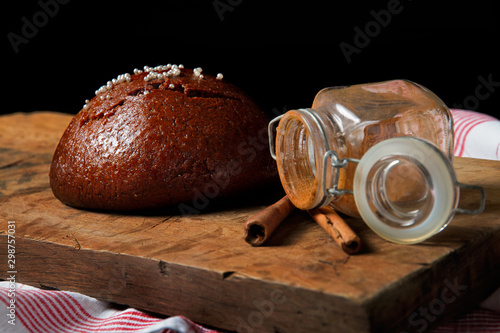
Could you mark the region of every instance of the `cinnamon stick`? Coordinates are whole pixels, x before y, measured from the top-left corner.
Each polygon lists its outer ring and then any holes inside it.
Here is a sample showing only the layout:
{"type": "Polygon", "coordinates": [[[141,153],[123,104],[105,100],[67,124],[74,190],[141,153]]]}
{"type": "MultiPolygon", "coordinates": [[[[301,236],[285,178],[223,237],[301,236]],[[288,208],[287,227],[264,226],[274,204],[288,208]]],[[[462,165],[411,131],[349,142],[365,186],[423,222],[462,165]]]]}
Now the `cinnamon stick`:
{"type": "Polygon", "coordinates": [[[337,214],[335,210],[327,206],[307,211],[313,218],[339,245],[345,253],[352,254],[357,253],[361,248],[361,244],[360,239],[343,219],[337,214]]]}
{"type": "Polygon", "coordinates": [[[293,211],[295,207],[288,198],[286,195],[281,200],[250,217],[245,223],[245,233],[246,231],[245,241],[253,246],[261,246],[271,235],[280,223],[293,211]]]}

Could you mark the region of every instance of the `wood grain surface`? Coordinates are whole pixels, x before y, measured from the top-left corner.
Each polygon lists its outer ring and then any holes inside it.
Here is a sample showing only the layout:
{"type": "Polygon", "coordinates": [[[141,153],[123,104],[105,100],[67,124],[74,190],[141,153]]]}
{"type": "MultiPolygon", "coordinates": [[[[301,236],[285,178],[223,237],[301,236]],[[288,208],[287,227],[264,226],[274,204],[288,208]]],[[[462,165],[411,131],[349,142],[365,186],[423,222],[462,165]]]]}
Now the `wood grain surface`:
{"type": "MultiPolygon", "coordinates": [[[[75,209],[64,205],[51,194],[48,175],[52,154],[71,116],[52,112],[38,112],[30,114],[13,114],[0,117],[0,278],[7,279],[7,221],[15,221],[16,251],[16,281],[39,287],[75,291],[106,300],[167,315],[183,315],[197,322],[240,332],[316,332],[423,331],[441,320],[471,308],[495,289],[500,279],[500,162],[457,158],[454,163],[460,182],[485,186],[487,196],[486,209],[482,215],[457,215],[445,230],[419,245],[400,245],[387,242],[375,235],[361,220],[346,219],[362,239],[364,247],[360,254],[349,256],[304,212],[296,211],[277,229],[265,247],[252,247],[244,241],[244,220],[272,202],[234,201],[205,210],[201,214],[181,216],[176,208],[131,214],[103,213],[75,209]]],[[[463,191],[460,207],[475,208],[479,197],[475,193],[463,191]]]]}

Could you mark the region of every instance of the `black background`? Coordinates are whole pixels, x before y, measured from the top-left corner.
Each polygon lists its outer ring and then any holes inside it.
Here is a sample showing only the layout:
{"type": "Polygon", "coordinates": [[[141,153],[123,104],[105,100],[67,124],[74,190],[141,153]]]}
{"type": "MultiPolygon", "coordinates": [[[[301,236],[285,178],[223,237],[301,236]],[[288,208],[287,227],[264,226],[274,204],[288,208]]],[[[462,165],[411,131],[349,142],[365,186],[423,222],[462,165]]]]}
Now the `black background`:
{"type": "Polygon", "coordinates": [[[481,87],[482,99],[475,98],[476,89],[481,83],[478,77],[500,82],[497,62],[499,58],[499,12],[493,1],[442,2],[400,0],[400,13],[391,15],[389,23],[377,31],[373,12],[384,10],[396,0],[360,2],[334,1],[324,2],[304,1],[270,2],[245,0],[108,2],[73,0],[55,7],[55,0],[25,1],[4,3],[4,52],[7,56],[2,81],[7,83],[3,95],[2,113],[22,111],[49,110],[71,113],[79,112],[86,99],[92,98],[96,89],[118,75],[146,65],[152,66],[169,63],[184,64],[187,68],[201,67],[210,74],[224,73],[224,79],[240,87],[256,100],[269,115],[287,109],[310,106],[317,91],[324,87],[404,78],[422,84],[437,94],[450,107],[464,106],[497,116],[500,87],[490,87],[491,91],[481,87]],[[353,54],[349,64],[339,46],[342,41],[355,47],[355,27],[362,29],[372,27],[370,41],[353,54]],[[35,34],[19,45],[17,54],[8,36],[22,35],[26,20],[39,25],[35,34]],[[42,3],[46,3],[53,12],[44,16],[42,3]]]}

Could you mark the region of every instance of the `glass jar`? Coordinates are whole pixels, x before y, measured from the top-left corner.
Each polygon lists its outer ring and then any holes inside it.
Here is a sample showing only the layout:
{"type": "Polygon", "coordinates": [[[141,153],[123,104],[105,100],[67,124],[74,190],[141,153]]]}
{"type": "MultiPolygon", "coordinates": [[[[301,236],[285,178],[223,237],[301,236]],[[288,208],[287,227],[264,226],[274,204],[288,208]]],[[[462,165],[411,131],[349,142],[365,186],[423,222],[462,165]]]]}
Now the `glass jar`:
{"type": "Polygon", "coordinates": [[[361,216],[372,229],[384,238],[401,243],[415,243],[429,237],[445,227],[457,209],[460,184],[457,182],[452,165],[454,137],[452,117],[448,108],[436,95],[419,85],[404,79],[384,82],[322,89],[316,96],[311,108],[292,110],[271,121],[269,128],[271,153],[276,160],[282,185],[289,198],[296,207],[305,210],[330,205],[336,210],[354,217],[361,216]],[[273,128],[279,120],[275,141],[273,128]]]}

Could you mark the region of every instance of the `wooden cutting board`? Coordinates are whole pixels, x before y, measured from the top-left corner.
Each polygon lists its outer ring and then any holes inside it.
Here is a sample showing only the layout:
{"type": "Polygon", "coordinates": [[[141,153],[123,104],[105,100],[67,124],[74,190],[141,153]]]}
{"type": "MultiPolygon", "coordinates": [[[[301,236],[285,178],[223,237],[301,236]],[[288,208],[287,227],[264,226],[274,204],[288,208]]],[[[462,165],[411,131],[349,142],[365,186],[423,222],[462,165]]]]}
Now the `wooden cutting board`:
{"type": "MultiPolygon", "coordinates": [[[[306,214],[297,210],[278,228],[266,247],[254,248],[243,241],[243,223],[250,216],[272,202],[239,201],[247,204],[208,205],[210,209],[198,215],[182,216],[171,210],[131,215],[90,212],[66,206],[53,197],[49,185],[48,172],[53,151],[71,116],[48,112],[30,114],[14,114],[0,117],[0,279],[10,276],[7,258],[8,221],[15,226],[15,281],[39,287],[75,291],[106,300],[167,315],[183,315],[197,322],[239,332],[380,332],[421,331],[452,315],[468,310],[499,286],[500,276],[500,162],[456,158],[455,165],[460,182],[485,186],[487,194],[486,211],[480,215],[457,215],[444,231],[420,245],[398,245],[381,240],[359,220],[347,220],[364,241],[364,250],[359,254],[350,256],[341,251],[334,241],[306,214]]],[[[478,197],[471,192],[462,194],[460,207],[476,208],[478,197]]]]}

